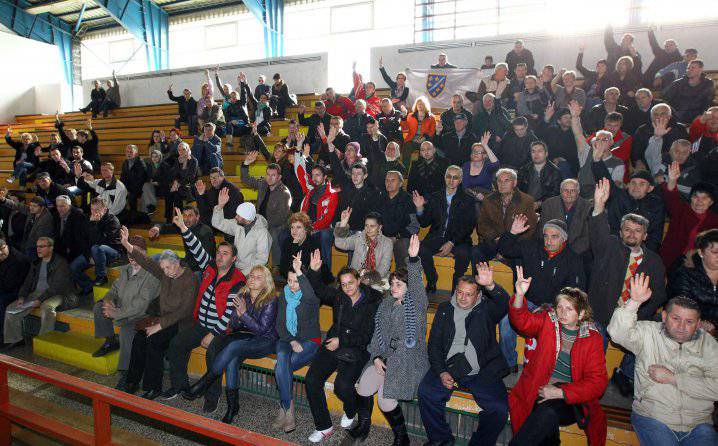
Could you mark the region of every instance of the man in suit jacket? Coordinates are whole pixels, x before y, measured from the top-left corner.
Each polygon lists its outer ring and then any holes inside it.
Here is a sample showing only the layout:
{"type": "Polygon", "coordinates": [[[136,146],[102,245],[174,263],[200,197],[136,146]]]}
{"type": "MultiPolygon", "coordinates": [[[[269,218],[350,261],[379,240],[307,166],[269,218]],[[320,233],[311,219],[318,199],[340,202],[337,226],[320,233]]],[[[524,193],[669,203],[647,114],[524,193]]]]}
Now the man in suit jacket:
{"type": "Polygon", "coordinates": [[[70,197],[66,195],[61,195],[55,199],[55,208],[52,212],[54,226],[54,230],[56,235],[55,248],[55,253],[61,255],[69,263],[89,249],[87,228],[88,220],[84,213],[78,208],[73,206],[70,197]]]}
{"type": "MultiPolygon", "coordinates": [[[[578,254],[582,254],[590,249],[588,223],[592,207],[592,202],[579,196],[580,190],[578,181],[574,179],[566,179],[561,182],[560,189],[560,195],[550,198],[543,202],[538,227],[542,229],[546,222],[556,219],[566,223],[568,230],[568,245],[572,250],[578,254]]],[[[543,232],[535,231],[536,237],[543,237],[543,232]]]]}

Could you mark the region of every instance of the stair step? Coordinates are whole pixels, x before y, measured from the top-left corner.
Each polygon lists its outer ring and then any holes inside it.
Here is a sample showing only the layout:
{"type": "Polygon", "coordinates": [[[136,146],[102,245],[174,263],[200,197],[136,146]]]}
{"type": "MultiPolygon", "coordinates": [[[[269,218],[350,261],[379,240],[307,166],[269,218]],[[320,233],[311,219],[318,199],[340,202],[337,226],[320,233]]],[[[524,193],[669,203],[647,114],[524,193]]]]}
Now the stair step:
{"type": "Polygon", "coordinates": [[[36,355],[104,375],[109,375],[116,372],[119,358],[119,350],[102,357],[95,358],[91,355],[102,346],[104,339],[97,339],[92,336],[71,331],[66,333],[54,331],[33,338],[33,351],[36,355]]]}

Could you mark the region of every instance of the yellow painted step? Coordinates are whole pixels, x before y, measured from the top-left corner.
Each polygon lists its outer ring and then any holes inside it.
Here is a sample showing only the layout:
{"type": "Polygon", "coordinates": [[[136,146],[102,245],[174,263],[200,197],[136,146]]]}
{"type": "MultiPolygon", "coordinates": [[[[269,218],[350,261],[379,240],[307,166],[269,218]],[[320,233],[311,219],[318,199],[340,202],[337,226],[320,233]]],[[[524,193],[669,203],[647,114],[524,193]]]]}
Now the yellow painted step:
{"type": "Polygon", "coordinates": [[[91,336],[71,331],[64,333],[54,331],[33,338],[33,353],[39,356],[105,375],[116,373],[119,357],[119,350],[98,358],[93,358],[92,354],[103,344],[104,339],[96,339],[91,336]]]}

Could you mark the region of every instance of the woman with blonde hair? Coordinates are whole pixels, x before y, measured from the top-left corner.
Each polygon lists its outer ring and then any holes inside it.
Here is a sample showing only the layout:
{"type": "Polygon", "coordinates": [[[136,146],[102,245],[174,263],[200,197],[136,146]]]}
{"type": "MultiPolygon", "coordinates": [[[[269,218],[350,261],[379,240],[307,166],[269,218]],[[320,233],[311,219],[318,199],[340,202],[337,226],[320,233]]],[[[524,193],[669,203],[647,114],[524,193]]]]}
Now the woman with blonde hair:
{"type": "Polygon", "coordinates": [[[16,179],[20,179],[20,185],[24,188],[28,172],[38,166],[39,162],[39,157],[41,149],[39,143],[33,141],[33,135],[29,133],[22,133],[20,141],[13,140],[11,127],[7,127],[5,139],[8,145],[15,149],[15,154],[13,164],[14,168],[13,173],[6,181],[12,184],[16,179]]]}
{"type": "Polygon", "coordinates": [[[271,271],[265,265],[257,265],[251,269],[245,285],[234,295],[230,295],[234,309],[229,322],[230,335],[225,338],[225,344],[206,373],[182,395],[189,400],[202,396],[215,381],[221,378],[223,369],[226,375],[227,410],[222,421],[231,424],[239,410],[238,394],[239,380],[239,369],[244,360],[250,358],[262,358],[274,352],[278,336],[275,326],[277,311],[276,291],[271,271]]]}
{"type": "Polygon", "coordinates": [[[517,267],[517,277],[514,296],[509,307],[509,320],[518,333],[527,338],[536,338],[536,346],[509,398],[510,417],[514,436],[509,445],[560,444],[559,427],[576,423],[585,431],[590,445],[605,445],[607,433],[607,420],[599,401],[608,384],[602,336],[592,321],[593,315],[586,293],[577,288],[567,287],[562,289],[556,298],[554,307],[535,313],[529,311],[526,304],[525,295],[531,283],[531,278],[524,278],[522,267],[517,267]]]}
{"type": "Polygon", "coordinates": [[[431,107],[428,98],[422,96],[417,98],[414,102],[411,113],[409,113],[405,106],[401,107],[402,120],[401,125],[402,130],[406,133],[404,137],[404,143],[401,152],[401,158],[404,166],[409,166],[413,152],[418,150],[422,142],[431,140],[434,136],[436,132],[436,121],[431,111],[431,107]]]}

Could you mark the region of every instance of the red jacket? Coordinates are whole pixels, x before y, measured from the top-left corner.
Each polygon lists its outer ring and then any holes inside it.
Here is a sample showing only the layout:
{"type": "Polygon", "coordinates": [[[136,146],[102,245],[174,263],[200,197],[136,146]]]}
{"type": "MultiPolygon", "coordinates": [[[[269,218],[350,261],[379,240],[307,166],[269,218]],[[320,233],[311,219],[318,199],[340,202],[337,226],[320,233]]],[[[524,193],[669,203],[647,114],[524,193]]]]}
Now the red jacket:
{"type": "MultiPolygon", "coordinates": [[[[232,266],[229,272],[215,283],[214,290],[214,302],[218,317],[221,318],[226,309],[228,296],[231,290],[240,286],[246,282],[245,277],[238,268],[232,266]]],[[[198,314],[204,292],[214,281],[217,275],[217,271],[215,263],[211,262],[204,269],[193,314],[194,319],[198,320],[198,314]]]]}
{"type": "Polygon", "coordinates": [[[326,112],[333,116],[339,116],[345,120],[351,116],[355,113],[355,108],[353,102],[349,99],[343,96],[337,95],[335,102],[330,102],[329,100],[325,100],[324,103],[326,107],[326,112]]]}
{"type": "MultiPolygon", "coordinates": [[[[327,182],[323,195],[318,199],[316,214],[314,217],[313,230],[319,230],[329,228],[334,218],[335,212],[338,204],[339,196],[338,194],[339,190],[332,188],[331,183],[327,182]]],[[[316,188],[307,193],[304,198],[301,205],[301,211],[307,213],[308,213],[312,196],[316,192],[316,188]]]]}
{"type": "MultiPolygon", "coordinates": [[[[660,250],[660,254],[666,269],[670,268],[674,261],[688,250],[691,240],[689,240],[692,230],[700,221],[698,215],[691,209],[690,204],[682,199],[677,187],[672,191],[667,190],[667,182],[662,185],[663,196],[667,211],[670,218],[670,222],[660,250]]],[[[709,229],[718,228],[718,215],[709,210],[703,221],[697,230],[696,234],[709,229]]]]}
{"type": "Polygon", "coordinates": [[[692,122],[689,128],[689,141],[694,142],[701,137],[712,138],[718,141],[718,132],[714,133],[710,132],[707,127],[705,123],[700,123],[700,115],[692,122]]]}
{"type": "MultiPolygon", "coordinates": [[[[547,384],[554,370],[560,347],[556,341],[560,342],[560,325],[554,312],[530,313],[524,300],[522,307],[517,309],[510,303],[509,310],[509,321],[516,331],[527,338],[534,337],[539,340],[535,351],[509,396],[510,417],[514,434],[518,431],[533,409],[540,387],[547,384]]],[[[567,404],[581,404],[589,420],[586,434],[591,446],[605,445],[607,434],[607,420],[599,401],[608,384],[602,338],[600,334],[592,323],[583,323],[571,351],[571,368],[572,382],[561,385],[567,404]]]]}
{"type": "Polygon", "coordinates": [[[381,104],[381,98],[374,93],[371,97],[367,97],[365,87],[362,78],[358,73],[354,72],[353,74],[354,94],[355,99],[363,99],[366,103],[366,113],[375,118],[381,111],[380,102],[381,104]]]}

